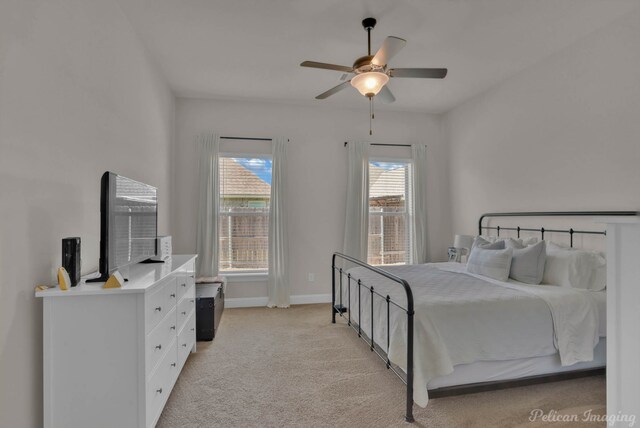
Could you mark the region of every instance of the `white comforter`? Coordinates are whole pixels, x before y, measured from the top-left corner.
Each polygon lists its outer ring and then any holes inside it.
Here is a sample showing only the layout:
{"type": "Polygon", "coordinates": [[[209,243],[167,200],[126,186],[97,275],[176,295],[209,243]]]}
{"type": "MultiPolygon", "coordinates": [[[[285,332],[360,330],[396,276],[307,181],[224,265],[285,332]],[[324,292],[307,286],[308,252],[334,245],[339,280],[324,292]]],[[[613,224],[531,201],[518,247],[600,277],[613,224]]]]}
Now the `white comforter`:
{"type": "MultiPolygon", "coordinates": [[[[599,319],[595,301],[589,293],[581,290],[551,286],[534,286],[511,282],[506,283],[464,272],[464,265],[445,263],[384,267],[387,271],[407,280],[413,290],[415,311],[414,332],[414,401],[423,408],[428,402],[427,384],[430,379],[451,373],[455,365],[484,360],[504,360],[551,355],[559,352],[563,366],[593,359],[593,349],[598,342],[599,319]]],[[[406,314],[391,305],[389,359],[406,371],[406,314]]],[[[363,268],[350,269],[351,276],[362,279],[364,284],[374,286],[376,292],[386,296],[406,307],[406,296],[401,286],[363,268]]],[[[362,286],[360,298],[362,309],[359,323],[357,284],[352,278],[350,317],[360,324],[365,334],[370,335],[371,321],[371,293],[362,286]]],[[[386,301],[374,295],[374,339],[383,349],[387,349],[387,336],[386,301]]],[[[347,282],[343,281],[343,302],[348,301],[347,282]]]]}

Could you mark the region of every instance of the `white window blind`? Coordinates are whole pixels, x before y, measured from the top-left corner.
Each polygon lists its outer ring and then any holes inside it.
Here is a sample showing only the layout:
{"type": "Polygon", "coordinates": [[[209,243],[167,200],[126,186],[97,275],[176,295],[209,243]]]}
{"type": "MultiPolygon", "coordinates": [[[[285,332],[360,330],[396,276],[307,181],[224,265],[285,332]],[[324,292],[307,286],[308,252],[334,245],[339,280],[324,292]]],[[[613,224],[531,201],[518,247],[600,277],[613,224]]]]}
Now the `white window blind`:
{"type": "Polygon", "coordinates": [[[268,267],[268,237],[271,183],[272,163],[270,158],[253,156],[243,157],[220,156],[219,161],[220,188],[219,239],[219,270],[225,272],[247,272],[266,271],[268,267]]]}
{"type": "Polygon", "coordinates": [[[411,168],[411,162],[369,162],[369,222],[368,245],[368,263],[374,265],[407,264],[411,262],[411,235],[410,231],[411,223],[410,218],[411,208],[409,204],[411,168]]]}

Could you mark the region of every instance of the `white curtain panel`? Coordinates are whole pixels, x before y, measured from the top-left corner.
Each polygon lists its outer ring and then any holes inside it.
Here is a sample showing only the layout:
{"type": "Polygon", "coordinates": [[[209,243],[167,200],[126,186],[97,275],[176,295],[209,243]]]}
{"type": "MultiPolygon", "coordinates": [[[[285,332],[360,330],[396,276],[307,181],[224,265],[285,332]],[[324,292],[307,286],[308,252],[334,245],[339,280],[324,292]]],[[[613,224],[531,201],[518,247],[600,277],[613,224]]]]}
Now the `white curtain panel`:
{"type": "Polygon", "coordinates": [[[196,269],[198,280],[205,281],[218,275],[218,239],[219,185],[218,165],[220,141],[219,136],[214,133],[204,133],[196,137],[199,162],[197,230],[196,248],[198,256],[196,269]]]}
{"type": "Polygon", "coordinates": [[[287,175],[286,171],[287,165],[287,140],[283,138],[277,138],[273,140],[272,155],[272,176],[269,225],[268,250],[268,307],[288,308],[290,304],[289,262],[287,204],[286,197],[287,175]]]}
{"type": "Polygon", "coordinates": [[[413,209],[411,214],[412,222],[412,263],[417,264],[427,263],[428,259],[427,224],[427,202],[426,198],[427,188],[427,147],[422,144],[415,144],[411,145],[413,165],[412,201],[411,205],[413,209]]]}
{"type": "Polygon", "coordinates": [[[347,192],[345,225],[343,249],[344,254],[351,256],[365,262],[367,261],[368,241],[368,228],[369,206],[368,196],[369,182],[369,154],[370,144],[366,142],[348,142],[348,169],[347,192]]]}

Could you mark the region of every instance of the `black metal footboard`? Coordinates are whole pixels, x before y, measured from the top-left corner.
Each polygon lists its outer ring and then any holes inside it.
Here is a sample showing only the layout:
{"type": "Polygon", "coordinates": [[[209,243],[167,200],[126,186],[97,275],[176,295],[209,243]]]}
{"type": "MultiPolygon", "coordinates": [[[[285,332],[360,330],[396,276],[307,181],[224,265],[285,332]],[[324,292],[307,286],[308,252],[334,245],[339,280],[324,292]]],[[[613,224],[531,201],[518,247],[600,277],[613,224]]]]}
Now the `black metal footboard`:
{"type": "Polygon", "coordinates": [[[363,331],[360,325],[361,321],[361,291],[363,287],[371,292],[371,303],[370,307],[371,323],[368,341],[371,351],[376,353],[386,363],[386,367],[394,372],[406,385],[406,408],[405,421],[414,423],[413,408],[414,342],[414,304],[412,291],[408,282],[379,268],[374,267],[352,257],[339,253],[334,253],[332,257],[332,323],[336,323],[336,313],[343,317],[346,311],[348,325],[354,329],[365,342],[367,333],[363,331]],[[351,301],[351,293],[352,279],[358,288],[358,322],[353,321],[351,317],[350,308],[345,308],[342,301],[343,297],[343,280],[345,276],[345,270],[336,266],[336,258],[344,260],[365,268],[401,285],[404,289],[407,301],[406,308],[391,299],[389,295],[384,296],[376,291],[372,285],[366,285],[359,279],[355,282],[350,273],[346,273],[348,299],[349,305],[351,301]],[[394,367],[388,357],[390,338],[390,312],[392,304],[407,314],[407,350],[406,379],[401,370],[394,367]],[[374,344],[374,298],[375,294],[386,301],[387,329],[387,347],[386,352],[378,345],[374,344]],[[339,300],[336,302],[336,273],[339,277],[339,300]]]}

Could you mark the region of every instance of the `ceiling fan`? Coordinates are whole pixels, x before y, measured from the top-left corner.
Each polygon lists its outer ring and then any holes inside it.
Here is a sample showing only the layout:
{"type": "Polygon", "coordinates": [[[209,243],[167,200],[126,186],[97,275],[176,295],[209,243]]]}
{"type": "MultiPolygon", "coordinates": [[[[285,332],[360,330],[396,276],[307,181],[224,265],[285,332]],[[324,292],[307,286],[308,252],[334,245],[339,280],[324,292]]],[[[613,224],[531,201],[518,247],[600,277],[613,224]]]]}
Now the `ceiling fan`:
{"type": "Polygon", "coordinates": [[[395,98],[389,89],[387,84],[390,78],[428,78],[443,79],[447,74],[447,68],[388,68],[388,61],[404,47],[406,40],[391,36],[387,37],[375,55],[371,55],[371,31],[376,25],[376,19],[370,17],[363,20],[362,25],[367,32],[368,42],[368,55],[356,59],[352,67],[311,61],[303,61],[300,66],[340,71],[344,73],[341,80],[351,78],[321,94],[315,99],[324,99],[344,89],[350,85],[357,89],[361,94],[372,101],[375,96],[379,97],[381,101],[388,103],[394,102],[395,98]]]}

